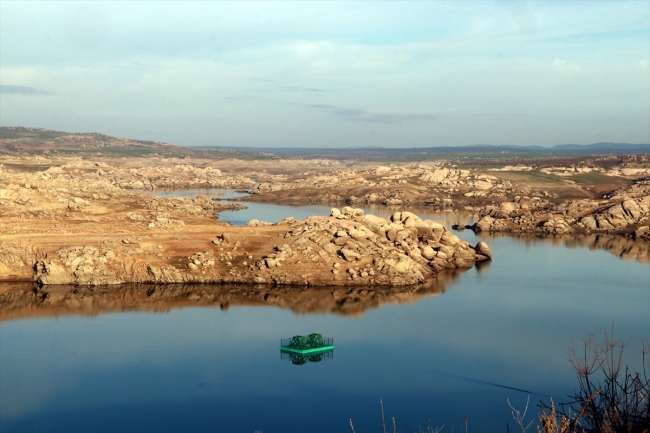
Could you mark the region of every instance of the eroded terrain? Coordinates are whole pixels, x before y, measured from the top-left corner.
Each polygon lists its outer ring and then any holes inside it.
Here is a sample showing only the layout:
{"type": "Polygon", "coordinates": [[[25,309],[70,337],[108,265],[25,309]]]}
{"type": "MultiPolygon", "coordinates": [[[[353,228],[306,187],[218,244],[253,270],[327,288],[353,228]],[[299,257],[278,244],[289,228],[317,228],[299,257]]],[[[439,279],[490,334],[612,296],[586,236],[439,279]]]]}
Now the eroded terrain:
{"type": "Polygon", "coordinates": [[[154,188],[168,177],[181,187],[202,185],[223,188],[243,188],[252,184],[251,179],[238,175],[226,175],[214,168],[197,168],[190,165],[146,166],[143,161],[131,161],[141,168],[112,167],[103,162],[74,160],[40,171],[16,171],[17,163],[0,173],[5,183],[0,191],[2,234],[0,269],[3,280],[24,281],[34,280],[44,284],[72,284],[95,285],[140,282],[266,283],[312,285],[404,285],[422,283],[444,269],[467,268],[482,260],[488,260],[492,254],[484,243],[472,247],[440,225],[407,212],[397,212],[389,219],[379,218],[349,207],[333,209],[330,217],[312,217],[299,222],[290,218],[274,224],[252,221],[247,227],[232,227],[215,219],[219,211],[242,206],[203,198],[164,198],[136,191],[144,187],[154,188]],[[153,178],[161,172],[165,177],[153,178]]]}
{"type": "Polygon", "coordinates": [[[650,180],[641,180],[628,187],[617,190],[598,199],[570,200],[557,204],[535,197],[516,197],[511,201],[502,202],[501,204],[483,207],[479,213],[480,219],[476,224],[467,227],[475,231],[504,232],[524,232],[544,234],[588,233],[599,232],[627,234],[637,238],[650,238],[650,180]]]}
{"type": "MultiPolygon", "coordinates": [[[[486,243],[470,245],[437,223],[400,210],[407,205],[429,206],[432,210],[475,210],[480,218],[470,229],[493,233],[526,233],[542,236],[617,234],[633,242],[648,238],[650,231],[650,161],[647,155],[617,156],[588,156],[559,164],[540,161],[528,164],[483,164],[455,159],[390,164],[329,159],[262,158],[252,159],[174,155],[174,146],[145,142],[147,148],[163,149],[163,153],[127,157],[99,152],[106,143],[132,150],[139,142],[80,134],[79,143],[60,135],[49,139],[61,145],[47,152],[7,151],[0,159],[0,281],[35,281],[41,284],[97,285],[133,283],[246,283],[313,286],[344,285],[402,286],[422,283],[447,270],[469,268],[492,257],[486,243]],[[331,216],[266,223],[263,215],[241,228],[217,220],[220,211],[243,209],[247,200],[280,203],[316,203],[333,205],[331,216]],[[203,197],[161,197],[151,192],[199,188],[250,190],[251,195],[231,202],[203,197]],[[372,203],[394,209],[390,219],[365,214],[354,205],[372,203]],[[94,151],[80,156],[62,151],[75,145],[94,151]],[[99,140],[93,148],[87,140],[99,140]]],[[[640,244],[626,249],[640,261],[648,249],[640,244]]],[[[13,146],[23,138],[2,141],[13,146]]],[[[32,150],[39,147],[29,141],[32,150]]]]}

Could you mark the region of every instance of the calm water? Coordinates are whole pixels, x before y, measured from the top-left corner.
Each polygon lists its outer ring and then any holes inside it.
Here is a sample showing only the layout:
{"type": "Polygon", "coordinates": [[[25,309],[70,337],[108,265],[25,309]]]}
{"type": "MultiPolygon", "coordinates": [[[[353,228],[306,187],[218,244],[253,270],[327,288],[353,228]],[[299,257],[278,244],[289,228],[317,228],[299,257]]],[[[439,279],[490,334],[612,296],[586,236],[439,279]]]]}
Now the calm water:
{"type": "MultiPolygon", "coordinates": [[[[244,225],[252,219],[256,219],[275,223],[286,217],[292,216],[297,219],[302,219],[314,215],[329,215],[332,207],[341,207],[347,205],[343,203],[330,206],[320,205],[279,205],[267,203],[258,203],[243,201],[237,202],[249,208],[242,210],[221,212],[219,217],[220,221],[227,221],[234,225],[244,225]]],[[[426,216],[449,225],[460,223],[465,224],[475,220],[476,213],[465,211],[455,212],[449,211],[432,213],[432,207],[402,206],[398,208],[391,208],[378,204],[369,205],[353,205],[354,208],[362,208],[365,212],[384,217],[390,216],[397,210],[406,210],[413,211],[422,216],[426,216]]],[[[248,196],[247,194],[229,190],[207,189],[195,189],[180,191],[165,191],[155,192],[158,196],[165,197],[175,196],[189,198],[193,198],[199,195],[210,198],[223,199],[248,196]]],[[[151,195],[152,191],[139,191],[151,195]]]]}
{"type": "MultiPolygon", "coordinates": [[[[459,430],[468,416],[470,432],[503,432],[507,421],[514,427],[506,399],[522,409],[529,394],[532,404],[552,396],[559,401],[572,391],[576,382],[566,357],[568,345],[615,323],[617,333],[630,338],[629,363],[639,365],[640,339],[650,337],[650,268],[647,264],[623,260],[603,249],[569,248],[564,244],[507,237],[483,238],[491,247],[495,260],[487,267],[467,271],[448,283],[445,292],[407,304],[371,305],[353,317],[333,313],[300,314],[275,306],[244,306],[233,302],[225,312],[217,306],[174,308],[160,312],[117,312],[86,316],[70,315],[16,318],[0,323],[0,432],[60,431],[243,432],[350,432],[349,419],[353,419],[356,432],[383,432],[379,399],[383,399],[387,420],[395,417],[398,431],[413,432],[429,423],[459,430]],[[299,366],[280,359],[279,338],[316,332],[335,338],[334,359],[299,366]]],[[[248,211],[222,213],[220,219],[237,223],[253,218],[274,221],[290,215],[299,218],[311,214],[329,214],[329,207],[311,206],[301,208],[247,203],[248,211]]],[[[436,220],[464,223],[470,216],[432,215],[436,220]]],[[[475,244],[480,238],[466,230],[458,235],[475,244]]]]}

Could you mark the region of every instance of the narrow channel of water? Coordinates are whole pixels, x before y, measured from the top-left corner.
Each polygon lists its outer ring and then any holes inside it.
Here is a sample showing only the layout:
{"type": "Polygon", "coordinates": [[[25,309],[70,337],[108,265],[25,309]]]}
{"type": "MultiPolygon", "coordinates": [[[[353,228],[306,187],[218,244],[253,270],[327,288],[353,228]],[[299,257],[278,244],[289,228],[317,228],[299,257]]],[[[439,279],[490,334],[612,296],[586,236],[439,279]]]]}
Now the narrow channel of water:
{"type": "MultiPolygon", "coordinates": [[[[262,295],[256,307],[234,302],[229,307],[177,308],[162,304],[157,313],[151,305],[140,311],[81,316],[73,315],[17,318],[0,323],[0,431],[171,431],[350,432],[349,419],[353,419],[356,432],[383,432],[379,399],[383,398],[388,424],[394,415],[398,431],[409,432],[444,424],[450,431],[464,429],[467,416],[470,431],[503,432],[507,421],[514,427],[506,399],[521,409],[530,395],[532,418],[538,414],[535,404],[541,399],[561,401],[578,385],[567,359],[568,347],[587,335],[615,325],[617,333],[630,339],[628,363],[640,368],[640,339],[650,337],[650,266],[634,261],[624,260],[602,249],[576,248],[564,242],[534,241],[525,238],[477,236],[469,230],[458,235],[473,243],[485,238],[495,255],[489,266],[468,270],[446,284],[445,291],[396,303],[368,305],[350,316],[339,313],[299,314],[292,312],[290,299],[273,299],[262,295]],[[280,358],[279,339],[316,331],[335,340],[334,358],[298,366],[280,358]]],[[[219,219],[240,225],[253,218],[274,222],[287,216],[328,215],[330,206],[296,207],[245,202],[249,210],[222,213],[219,219]]],[[[415,210],[418,215],[450,223],[470,223],[471,217],[415,210]]],[[[323,289],[312,301],[321,306],[332,297],[330,289],[323,289]]],[[[393,209],[364,208],[368,212],[387,217],[393,209]]],[[[121,300],[135,297],[125,292],[121,300]]]]}
{"type": "MultiPolygon", "coordinates": [[[[316,215],[325,216],[329,215],[332,207],[343,207],[347,204],[323,205],[286,205],[270,203],[262,203],[246,201],[236,202],[249,207],[243,210],[220,212],[219,219],[238,226],[245,225],[249,220],[256,219],[274,223],[291,216],[297,219],[303,219],[307,217],[316,215]]],[[[405,205],[398,208],[390,207],[379,204],[358,204],[351,207],[363,209],[367,213],[383,217],[388,217],[398,210],[412,211],[423,218],[430,218],[449,226],[455,224],[466,224],[474,220],[477,213],[465,210],[460,210],[435,211],[432,207],[422,206],[413,206],[405,205]]],[[[208,198],[225,200],[230,198],[247,197],[246,193],[230,190],[208,189],[195,189],[191,190],[171,191],[158,191],[154,193],[164,198],[173,196],[189,198],[194,198],[200,195],[208,198]]],[[[139,191],[146,193],[153,193],[149,191],[139,191]]]]}

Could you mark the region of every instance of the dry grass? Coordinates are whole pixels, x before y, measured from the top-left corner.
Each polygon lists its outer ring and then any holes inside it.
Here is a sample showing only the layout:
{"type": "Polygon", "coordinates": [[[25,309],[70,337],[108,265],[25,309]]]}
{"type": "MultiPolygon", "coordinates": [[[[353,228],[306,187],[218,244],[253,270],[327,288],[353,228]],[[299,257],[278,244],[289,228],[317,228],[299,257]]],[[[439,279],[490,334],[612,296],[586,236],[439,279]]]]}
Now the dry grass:
{"type": "Polygon", "coordinates": [[[551,398],[551,407],[548,415],[544,410],[540,417],[540,421],[542,425],[541,430],[539,426],[537,428],[537,433],[569,433],[571,424],[570,420],[563,415],[561,417],[558,424],[558,418],[556,412],[554,403],[551,398]]]}

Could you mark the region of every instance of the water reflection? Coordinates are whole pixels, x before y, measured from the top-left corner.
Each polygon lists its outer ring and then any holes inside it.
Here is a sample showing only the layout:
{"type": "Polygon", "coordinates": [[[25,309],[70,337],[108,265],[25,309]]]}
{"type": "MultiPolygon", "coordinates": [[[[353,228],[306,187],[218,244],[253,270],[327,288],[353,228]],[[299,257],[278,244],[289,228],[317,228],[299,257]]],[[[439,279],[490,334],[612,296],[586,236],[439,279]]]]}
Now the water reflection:
{"type": "Polygon", "coordinates": [[[174,308],[195,307],[220,307],[223,311],[235,306],[261,307],[270,306],[288,309],[297,314],[331,314],[354,317],[361,317],[366,311],[390,304],[408,304],[417,302],[423,298],[442,294],[451,287],[461,271],[443,273],[425,284],[411,287],[330,287],[324,288],[257,285],[209,285],[175,284],[166,285],[128,284],[117,286],[98,286],[94,287],[74,286],[40,286],[29,283],[3,283],[0,287],[0,321],[40,317],[72,315],[92,316],[105,313],[134,311],[167,312],[174,308]]]}
{"type": "MultiPolygon", "coordinates": [[[[429,285],[415,288],[304,288],[256,286],[132,285],[117,287],[36,287],[31,284],[0,284],[0,431],[58,431],[75,432],[154,431],[158,432],[253,431],[300,433],[309,425],[309,432],[349,431],[349,419],[353,418],[356,431],[381,431],[380,396],[386,405],[386,417],[396,417],[400,431],[418,431],[430,421],[451,431],[463,429],[465,416],[480,432],[502,432],[511,415],[505,399],[523,409],[529,393],[552,396],[557,403],[573,391],[576,379],[565,355],[570,344],[615,322],[617,331],[635,344],[649,336],[648,243],[603,234],[549,238],[476,235],[467,229],[457,235],[473,243],[486,239],[496,259],[461,274],[443,274],[429,285]],[[277,360],[278,337],[304,331],[318,331],[336,338],[337,358],[299,366],[277,360]]],[[[638,352],[632,345],[625,364],[640,369],[638,352]]],[[[455,216],[445,212],[439,219],[453,224],[455,216]]],[[[529,420],[538,416],[537,408],[531,403],[529,420]]]]}
{"type": "Polygon", "coordinates": [[[483,272],[487,271],[490,267],[492,263],[492,260],[488,260],[484,261],[478,262],[475,264],[475,267],[478,272],[483,272]]]}
{"type": "Polygon", "coordinates": [[[334,357],[334,350],[328,350],[320,353],[308,355],[304,355],[295,353],[281,352],[281,360],[291,361],[292,364],[297,365],[303,365],[309,363],[315,363],[327,360],[332,360],[334,357]]]}
{"type": "MultiPolygon", "coordinates": [[[[478,233],[477,237],[489,243],[491,239],[507,237],[521,240],[527,247],[531,247],[541,244],[549,244],[554,246],[570,248],[587,248],[592,251],[600,250],[604,250],[624,260],[636,261],[641,263],[650,264],[650,240],[603,234],[581,234],[550,236],[545,236],[523,235],[508,233],[478,233]]],[[[488,262],[485,266],[489,266],[488,262]]]]}
{"type": "MultiPolygon", "coordinates": [[[[253,218],[274,223],[288,217],[300,219],[316,215],[324,216],[329,215],[332,207],[340,207],[347,205],[343,203],[324,205],[305,204],[301,205],[290,205],[260,202],[248,201],[249,194],[239,190],[227,189],[208,189],[175,190],[137,191],[146,194],[155,194],[161,197],[178,197],[193,198],[201,196],[211,199],[220,200],[237,199],[248,208],[236,211],[224,211],[219,214],[219,220],[228,222],[234,225],[244,225],[253,218]]],[[[449,226],[454,224],[465,225],[475,222],[478,217],[478,210],[474,208],[438,210],[430,206],[414,205],[405,204],[395,207],[376,204],[357,204],[354,208],[362,208],[364,212],[383,217],[388,217],[397,211],[410,211],[422,217],[437,220],[449,226]]]]}
{"type": "MultiPolygon", "coordinates": [[[[489,241],[495,258],[488,269],[471,270],[435,284],[402,292],[333,288],[277,288],[250,286],[129,286],[114,288],[46,287],[0,284],[0,402],[0,431],[49,431],[86,432],[143,431],[169,432],[252,431],[300,433],[307,424],[310,432],[348,431],[351,417],[358,432],[381,431],[380,396],[386,404],[386,416],[395,416],[400,431],[418,431],[427,421],[459,430],[466,416],[480,432],[502,432],[511,415],[506,398],[517,408],[526,405],[527,392],[552,396],[556,402],[572,392],[576,380],[566,355],[571,342],[616,323],[616,331],[636,344],[648,335],[650,295],[647,264],[620,260],[603,249],[568,248],[569,244],[540,239],[497,236],[489,241]],[[278,337],[316,331],[336,338],[336,359],[298,366],[278,360],[278,337]],[[431,296],[446,290],[445,296],[431,296]]],[[[631,349],[625,363],[640,369],[638,351],[631,349]]],[[[458,235],[477,241],[475,234],[465,230],[458,235]]],[[[539,415],[531,404],[531,419],[539,415]]]]}

